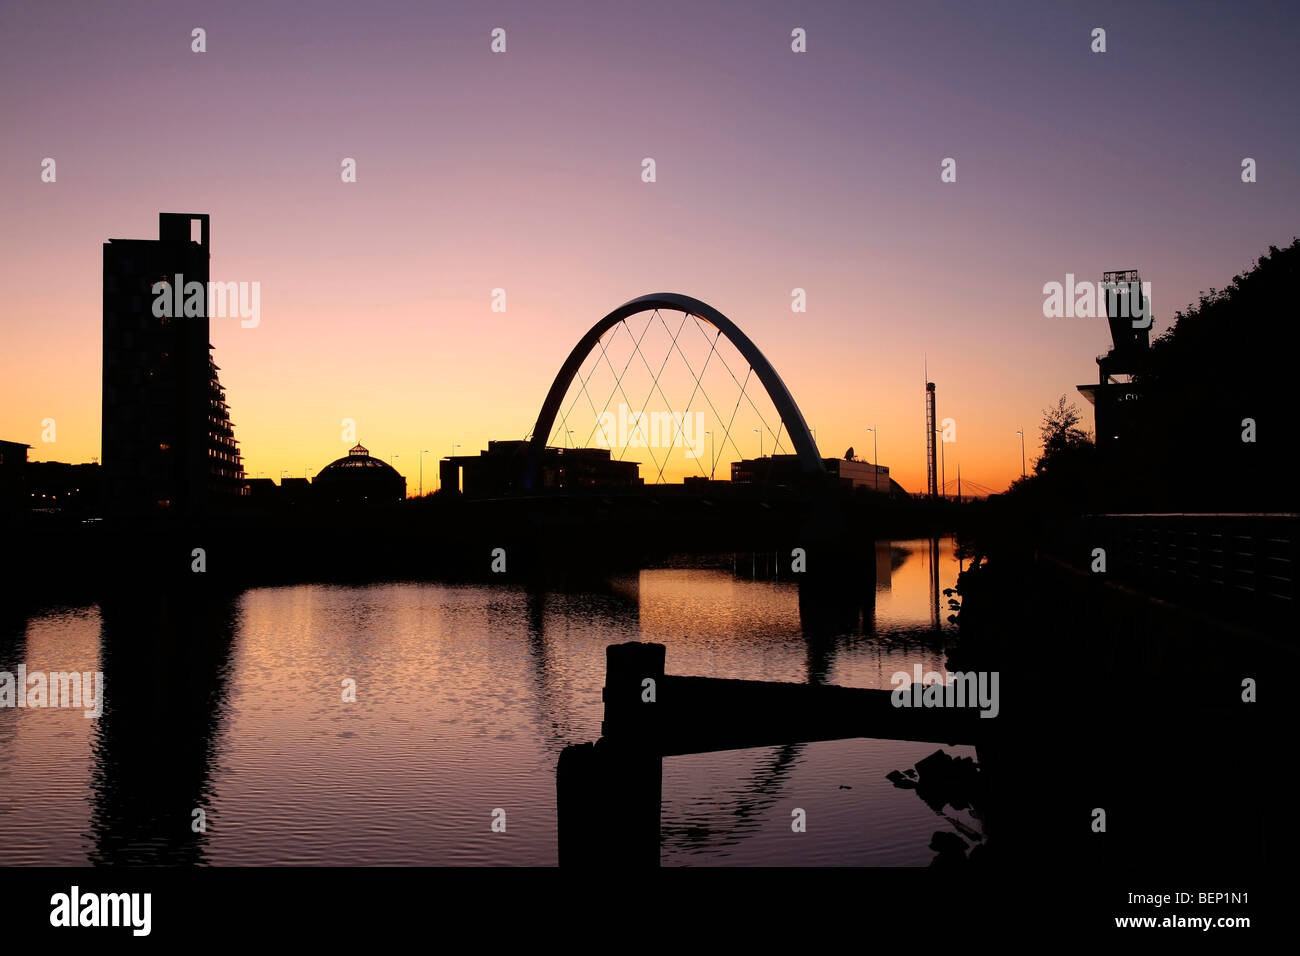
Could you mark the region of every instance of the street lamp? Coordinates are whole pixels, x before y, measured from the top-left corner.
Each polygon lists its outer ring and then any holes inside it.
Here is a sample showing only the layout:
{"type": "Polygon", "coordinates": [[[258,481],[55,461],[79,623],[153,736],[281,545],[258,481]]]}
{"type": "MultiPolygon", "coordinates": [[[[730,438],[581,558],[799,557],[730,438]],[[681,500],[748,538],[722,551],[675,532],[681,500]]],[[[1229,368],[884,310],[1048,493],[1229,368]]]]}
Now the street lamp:
{"type": "Polygon", "coordinates": [[[423,455],[429,452],[427,450],[420,450],[419,455],[420,462],[419,473],[419,496],[423,497],[422,484],[422,469],[423,455]]]}
{"type": "MultiPolygon", "coordinates": [[[[453,443],[451,449],[451,455],[448,457],[455,458],[455,453],[457,448],[461,447],[460,443],[453,443]]],[[[457,491],[460,489],[456,489],[457,491]]]]}
{"type": "Polygon", "coordinates": [[[759,435],[760,443],[760,452],[759,456],[760,460],[763,456],[763,454],[762,447],[763,449],[762,437],[763,439],[762,433],[760,429],[752,429],[753,432],[759,435]]]}
{"type": "Polygon", "coordinates": [[[1017,434],[1020,438],[1022,454],[1022,478],[1026,477],[1024,441],[1023,429],[1018,429],[1017,434]]]}
{"type": "Polygon", "coordinates": [[[713,435],[711,430],[706,430],[706,435],[710,436],[710,453],[711,459],[710,476],[710,480],[714,479],[716,460],[714,452],[714,442],[713,435]]]}
{"type": "Polygon", "coordinates": [[[867,429],[868,433],[873,434],[873,489],[879,492],[879,469],[878,456],[877,429],[875,425],[867,429]]]}

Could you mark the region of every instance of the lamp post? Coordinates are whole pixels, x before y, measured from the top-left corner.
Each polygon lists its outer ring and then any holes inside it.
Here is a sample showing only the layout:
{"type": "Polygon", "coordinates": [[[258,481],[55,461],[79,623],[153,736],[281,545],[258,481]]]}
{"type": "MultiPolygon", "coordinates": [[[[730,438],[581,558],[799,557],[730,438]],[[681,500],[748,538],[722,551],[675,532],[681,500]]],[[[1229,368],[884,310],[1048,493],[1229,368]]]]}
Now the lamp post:
{"type": "Polygon", "coordinates": [[[420,462],[419,469],[419,496],[423,497],[422,484],[422,471],[423,455],[429,452],[427,450],[419,450],[419,457],[420,462]]]}
{"type": "Polygon", "coordinates": [[[1020,436],[1020,440],[1022,453],[1022,478],[1026,477],[1024,441],[1023,428],[1017,430],[1017,435],[1020,436]]]}
{"type": "Polygon", "coordinates": [[[760,443],[760,452],[759,456],[760,460],[763,456],[762,432],[758,429],[752,429],[753,432],[759,435],[760,443]]]}
{"type": "Polygon", "coordinates": [[[879,467],[878,458],[877,427],[872,425],[867,430],[873,437],[873,489],[879,492],[879,467]]]}
{"type": "Polygon", "coordinates": [[[706,435],[710,436],[710,454],[711,458],[710,475],[710,480],[714,479],[716,460],[714,452],[714,438],[711,430],[706,430],[706,435]]]}

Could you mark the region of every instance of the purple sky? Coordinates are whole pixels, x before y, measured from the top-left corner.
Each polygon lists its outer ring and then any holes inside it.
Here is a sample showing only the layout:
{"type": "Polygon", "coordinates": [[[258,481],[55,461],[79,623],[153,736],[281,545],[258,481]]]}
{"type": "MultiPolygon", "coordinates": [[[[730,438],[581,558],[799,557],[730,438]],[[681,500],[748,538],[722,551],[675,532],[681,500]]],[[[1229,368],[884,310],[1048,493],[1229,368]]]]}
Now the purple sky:
{"type": "Polygon", "coordinates": [[[1035,439],[1042,408],[1097,375],[1093,357],[1109,345],[1104,321],[1043,318],[1043,283],[1136,267],[1153,286],[1157,333],[1202,290],[1222,286],[1268,248],[1300,233],[1300,125],[1296,118],[1300,13],[1294,4],[700,3],[315,3],[286,8],[268,3],[8,3],[0,8],[0,282],[0,438],[33,443],[32,459],[85,460],[99,453],[100,246],[108,237],[153,238],[159,210],[212,213],[213,278],[262,283],[260,327],[214,320],[212,337],[249,473],[317,468],[344,453],[339,420],[356,418],[363,442],[411,476],[418,451],[524,435],[568,350],[597,319],[624,300],[651,291],[680,291],[712,303],[746,330],[782,374],[827,454],[870,447],[867,425],[879,426],[880,458],[911,491],[924,481],[922,356],[959,434],[947,465],[992,488],[1019,474],[1018,426],[1035,439]],[[341,158],[357,158],[358,183],[340,183],[341,158]],[[957,183],[939,182],[942,158],[957,159],[957,183]],[[507,53],[491,54],[489,32],[506,28],[507,53]],[[191,28],[207,30],[207,53],[190,52],[191,28]],[[1242,158],[1258,161],[1258,183],[1241,183],[1242,158]],[[641,158],[656,159],[658,182],[640,182],[641,158]],[[1092,28],[1107,29],[1107,53],[1090,52],[1092,28]],[[791,313],[792,288],[807,290],[808,313],[791,313]],[[40,182],[42,158],[57,160],[57,183],[40,182]],[[806,29],[808,53],[790,51],[792,28],[806,29]],[[488,308],[495,287],[509,293],[504,315],[488,308]],[[40,442],[44,418],[58,421],[57,442],[40,442]]]}

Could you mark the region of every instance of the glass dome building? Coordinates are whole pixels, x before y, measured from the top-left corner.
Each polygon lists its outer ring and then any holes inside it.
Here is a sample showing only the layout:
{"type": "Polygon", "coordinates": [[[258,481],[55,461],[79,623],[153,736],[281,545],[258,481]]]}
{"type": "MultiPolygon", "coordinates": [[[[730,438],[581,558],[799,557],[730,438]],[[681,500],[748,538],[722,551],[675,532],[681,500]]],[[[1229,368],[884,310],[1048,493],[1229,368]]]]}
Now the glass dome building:
{"type": "Polygon", "coordinates": [[[400,502],[406,498],[406,479],[389,464],[371,456],[368,450],[358,443],[343,457],[322,468],[313,480],[313,498],[319,502],[356,504],[369,503],[400,502]]]}

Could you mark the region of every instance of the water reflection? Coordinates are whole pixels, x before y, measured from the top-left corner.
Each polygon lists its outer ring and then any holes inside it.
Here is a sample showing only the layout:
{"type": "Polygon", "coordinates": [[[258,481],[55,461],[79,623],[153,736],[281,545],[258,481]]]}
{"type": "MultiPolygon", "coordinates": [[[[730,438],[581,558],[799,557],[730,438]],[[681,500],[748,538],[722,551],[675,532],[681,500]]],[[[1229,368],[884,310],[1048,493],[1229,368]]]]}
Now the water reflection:
{"type": "MultiPolygon", "coordinates": [[[[105,671],[106,702],[98,722],[67,713],[0,710],[0,863],[197,864],[552,864],[556,861],[555,762],[564,745],[599,738],[605,646],[633,639],[666,644],[669,673],[887,688],[896,670],[941,668],[952,629],[936,619],[937,584],[951,587],[957,571],[950,541],[877,542],[872,560],[833,587],[744,578],[726,569],[653,569],[575,591],[410,582],[349,586],[304,585],[253,589],[231,598],[163,595],[6,622],[0,629],[0,670],[22,663],[105,671]],[[508,810],[507,833],[489,830],[492,809],[508,810]],[[356,680],[357,702],[345,705],[339,694],[342,679],[356,680]],[[196,809],[206,816],[207,832],[194,829],[196,809]]],[[[791,800],[850,832],[865,825],[860,845],[848,846],[823,825],[807,833],[796,861],[926,863],[933,822],[912,795],[895,792],[882,775],[931,752],[890,742],[843,741],[674,758],[663,762],[663,852],[665,860],[781,862],[791,800]]]]}
{"type": "MultiPolygon", "coordinates": [[[[0,671],[17,674],[19,667],[28,660],[28,622],[5,610],[0,612],[0,647],[0,671]]],[[[18,723],[16,719],[3,717],[5,711],[0,711],[0,781],[4,781],[4,773],[17,749],[18,723]]],[[[0,785],[0,832],[2,834],[7,815],[14,812],[18,796],[13,787],[0,785]]]]}
{"type": "Polygon", "coordinates": [[[762,755],[753,767],[743,772],[739,785],[723,791],[713,790],[694,795],[680,815],[665,816],[660,828],[661,839],[669,854],[713,854],[720,850],[741,845],[744,841],[761,833],[766,820],[785,794],[787,782],[807,744],[793,743],[771,748],[761,748],[762,755]]]}
{"type": "Polygon", "coordinates": [[[174,865],[206,862],[206,814],[210,813],[216,745],[230,700],[231,654],[238,623],[234,600],[193,595],[162,595],[150,601],[117,600],[102,607],[100,662],[108,693],[91,745],[93,755],[90,863],[120,865],[174,865]]]}

